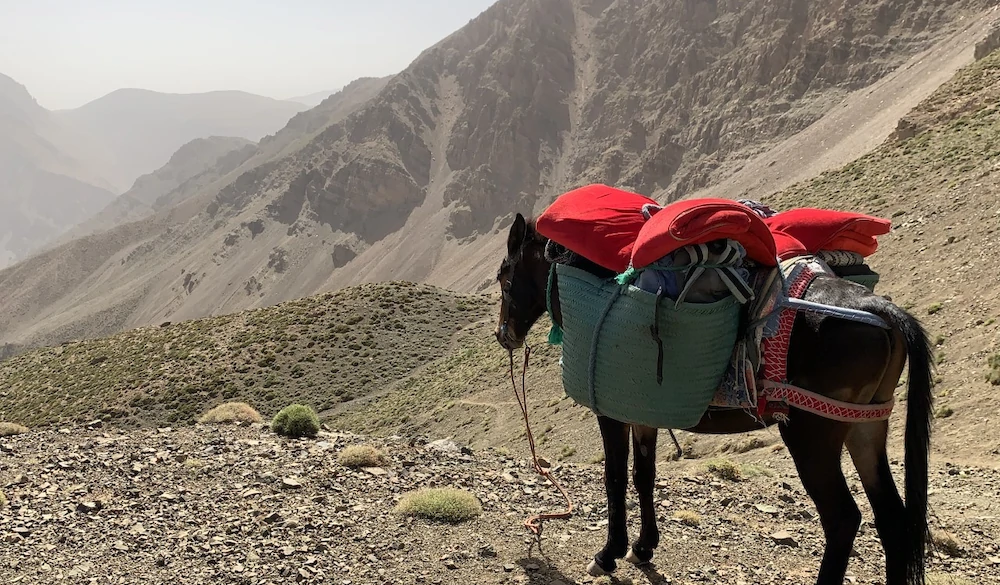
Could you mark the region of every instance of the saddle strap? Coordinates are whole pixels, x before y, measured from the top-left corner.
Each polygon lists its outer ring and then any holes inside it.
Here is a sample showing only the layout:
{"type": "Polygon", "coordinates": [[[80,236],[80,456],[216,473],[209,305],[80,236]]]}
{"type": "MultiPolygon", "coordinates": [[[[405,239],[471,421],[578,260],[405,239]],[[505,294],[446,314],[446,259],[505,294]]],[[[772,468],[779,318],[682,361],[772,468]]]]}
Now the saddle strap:
{"type": "Polygon", "coordinates": [[[887,420],[892,412],[895,400],[894,398],[885,403],[877,404],[862,404],[842,402],[792,385],[763,380],[759,382],[761,389],[758,400],[758,416],[763,416],[769,403],[783,403],[828,419],[852,423],[873,422],[887,420]]]}

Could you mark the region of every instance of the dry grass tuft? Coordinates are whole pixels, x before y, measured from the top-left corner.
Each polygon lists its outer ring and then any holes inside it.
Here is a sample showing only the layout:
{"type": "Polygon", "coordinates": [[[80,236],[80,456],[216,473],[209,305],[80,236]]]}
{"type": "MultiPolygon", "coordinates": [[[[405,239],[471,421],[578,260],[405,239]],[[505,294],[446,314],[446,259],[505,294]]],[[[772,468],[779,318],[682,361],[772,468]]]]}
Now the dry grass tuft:
{"type": "Polygon", "coordinates": [[[244,402],[226,402],[213,408],[201,416],[197,421],[202,424],[254,423],[259,423],[263,420],[260,414],[248,404],[244,402]]]}
{"type": "Polygon", "coordinates": [[[454,523],[468,520],[482,514],[481,504],[474,495],[466,491],[454,488],[428,488],[412,492],[403,497],[395,508],[395,512],[404,515],[416,516],[438,521],[454,523]]]}
{"type": "Polygon", "coordinates": [[[634,585],[634,581],[628,577],[613,578],[606,575],[598,577],[592,581],[592,585],[634,585]]]}
{"type": "Polygon", "coordinates": [[[931,541],[935,549],[939,550],[952,557],[961,557],[964,553],[964,545],[955,534],[944,530],[931,529],[931,541]]]}
{"type": "Polygon", "coordinates": [[[16,423],[4,422],[0,422],[0,437],[5,437],[26,433],[30,430],[22,425],[16,423]]]}
{"type": "Polygon", "coordinates": [[[996,385],[1000,386],[1000,354],[995,354],[988,359],[988,365],[989,369],[986,376],[986,380],[992,385],[996,385]]]}
{"type": "Polygon", "coordinates": [[[730,481],[739,481],[742,477],[740,469],[736,464],[731,461],[724,459],[713,459],[706,462],[706,467],[709,472],[722,479],[730,481]]]}
{"type": "Polygon", "coordinates": [[[753,435],[748,437],[742,438],[726,445],[723,451],[741,454],[746,453],[750,451],[768,446],[770,444],[759,436],[753,435]]]}
{"type": "Polygon", "coordinates": [[[353,445],[345,448],[338,456],[338,462],[342,465],[353,468],[370,467],[382,467],[387,464],[387,460],[383,453],[369,445],[353,445]]]}
{"type": "Polygon", "coordinates": [[[673,514],[673,518],[688,526],[696,527],[700,525],[701,521],[701,516],[696,512],[688,510],[678,510],[673,514]]]}
{"type": "Polygon", "coordinates": [[[927,573],[926,585],[977,585],[975,581],[963,576],[953,575],[949,575],[942,573],[927,573]]]}

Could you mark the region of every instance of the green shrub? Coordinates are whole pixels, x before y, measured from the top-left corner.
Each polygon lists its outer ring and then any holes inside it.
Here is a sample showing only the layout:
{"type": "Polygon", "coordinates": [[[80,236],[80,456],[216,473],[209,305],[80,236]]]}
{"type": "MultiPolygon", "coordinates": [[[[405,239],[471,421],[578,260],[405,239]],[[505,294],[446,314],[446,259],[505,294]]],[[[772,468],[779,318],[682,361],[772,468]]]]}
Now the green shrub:
{"type": "Polygon", "coordinates": [[[477,498],[472,494],[463,490],[452,488],[426,488],[408,494],[402,498],[395,508],[397,513],[453,523],[464,521],[482,514],[482,508],[477,498]]]}
{"type": "Polygon", "coordinates": [[[320,426],[318,416],[311,407],[299,404],[294,404],[284,408],[273,418],[271,427],[274,432],[280,435],[295,438],[307,436],[314,437],[318,434],[320,426]]]}

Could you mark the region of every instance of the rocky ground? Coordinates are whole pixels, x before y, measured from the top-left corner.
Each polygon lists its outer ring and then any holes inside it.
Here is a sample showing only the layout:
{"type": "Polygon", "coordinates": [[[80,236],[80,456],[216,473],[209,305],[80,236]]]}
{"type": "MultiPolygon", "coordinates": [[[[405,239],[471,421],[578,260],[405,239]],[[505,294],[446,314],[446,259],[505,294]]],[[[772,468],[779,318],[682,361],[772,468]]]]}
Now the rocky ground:
{"type": "MultiPolygon", "coordinates": [[[[394,438],[382,440],[325,432],[315,439],[291,440],[279,438],[263,426],[133,430],[78,427],[46,430],[0,439],[0,486],[9,502],[0,508],[0,583],[317,583],[354,584],[527,583],[551,585],[592,582],[585,565],[603,542],[606,523],[601,464],[557,464],[555,474],[577,505],[573,518],[546,522],[539,549],[521,523],[529,513],[561,509],[559,494],[538,479],[525,458],[525,445],[476,452],[449,442],[394,438]],[[482,503],[483,516],[462,524],[450,525],[396,515],[392,510],[400,496],[416,488],[447,485],[472,490],[482,503]],[[389,460],[383,468],[348,469],[336,459],[345,446],[374,443],[389,460]]],[[[643,573],[628,565],[618,571],[621,582],[664,584],[812,583],[822,552],[822,533],[811,502],[805,495],[784,449],[762,449],[755,462],[742,464],[744,480],[733,482],[711,475],[704,460],[660,463],[656,490],[662,537],[654,567],[643,573]]],[[[954,535],[949,547],[934,552],[928,567],[939,583],[1000,583],[1000,468],[935,465],[931,475],[932,526],[954,535]]],[[[882,583],[882,553],[861,488],[852,472],[848,475],[866,519],[849,569],[851,583],[882,583]]],[[[638,529],[636,513],[629,516],[633,538],[638,529]]]]}

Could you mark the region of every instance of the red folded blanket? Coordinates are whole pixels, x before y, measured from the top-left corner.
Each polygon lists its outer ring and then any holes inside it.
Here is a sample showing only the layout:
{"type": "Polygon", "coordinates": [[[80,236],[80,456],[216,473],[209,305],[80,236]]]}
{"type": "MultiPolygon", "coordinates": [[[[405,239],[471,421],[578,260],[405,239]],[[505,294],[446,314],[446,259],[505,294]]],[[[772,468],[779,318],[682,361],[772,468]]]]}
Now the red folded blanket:
{"type": "Polygon", "coordinates": [[[621,273],[627,269],[632,255],[633,245],[646,220],[642,213],[643,205],[658,205],[654,200],[638,194],[617,189],[602,184],[593,184],[567,192],[557,198],[536,220],[536,229],[538,233],[605,268],[621,273]]]}
{"type": "Polygon", "coordinates": [[[859,213],[810,208],[800,208],[782,212],[763,220],[772,231],[781,232],[799,241],[808,253],[814,254],[822,250],[844,250],[858,253],[865,257],[874,253],[878,247],[877,236],[884,235],[891,230],[891,221],[859,213]]]}
{"type": "Polygon", "coordinates": [[[632,249],[631,266],[636,269],[640,269],[687,245],[698,244],[720,239],[731,239],[740,243],[746,251],[747,257],[764,266],[775,266],[777,262],[774,237],[762,219],[749,207],[731,200],[712,198],[701,198],[674,202],[659,210],[642,227],[632,249]]]}

